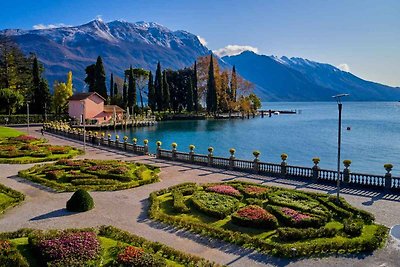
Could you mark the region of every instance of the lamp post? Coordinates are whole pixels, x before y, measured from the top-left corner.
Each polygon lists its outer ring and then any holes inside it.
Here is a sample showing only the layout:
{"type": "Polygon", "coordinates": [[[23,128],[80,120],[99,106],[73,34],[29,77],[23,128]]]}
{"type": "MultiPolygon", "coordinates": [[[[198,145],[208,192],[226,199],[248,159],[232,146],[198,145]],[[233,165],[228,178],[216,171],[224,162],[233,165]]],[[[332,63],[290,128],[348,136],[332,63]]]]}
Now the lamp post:
{"type": "Polygon", "coordinates": [[[338,113],[339,111],[338,118],[338,144],[337,163],[337,201],[339,201],[340,189],[340,165],[341,145],[341,127],[342,121],[341,123],[342,115],[342,106],[341,99],[344,97],[349,96],[349,94],[338,94],[340,95],[331,96],[336,99],[338,106],[338,113]]]}
{"type": "Polygon", "coordinates": [[[30,101],[26,101],[27,111],[27,132],[29,136],[30,127],[29,129],[29,105],[30,101]]]}
{"type": "Polygon", "coordinates": [[[82,109],[82,116],[83,132],[83,137],[84,151],[86,151],[86,138],[85,121],[85,103],[82,99],[81,101],[82,109]]]}

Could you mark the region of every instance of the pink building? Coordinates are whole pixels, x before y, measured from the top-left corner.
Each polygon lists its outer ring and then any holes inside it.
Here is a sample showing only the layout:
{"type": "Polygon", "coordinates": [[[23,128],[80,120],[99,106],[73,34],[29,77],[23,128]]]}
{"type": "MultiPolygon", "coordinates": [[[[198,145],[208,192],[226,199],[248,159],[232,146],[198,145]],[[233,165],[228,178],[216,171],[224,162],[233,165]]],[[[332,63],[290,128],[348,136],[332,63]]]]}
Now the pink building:
{"type": "Polygon", "coordinates": [[[117,122],[123,119],[124,110],[116,105],[104,105],[105,100],[102,96],[95,92],[91,92],[87,93],[79,93],[75,94],[69,98],[69,107],[68,111],[70,117],[80,122],[82,121],[82,115],[84,112],[84,118],[88,120],[93,120],[100,124],[108,122],[113,118],[115,111],[117,122]]]}

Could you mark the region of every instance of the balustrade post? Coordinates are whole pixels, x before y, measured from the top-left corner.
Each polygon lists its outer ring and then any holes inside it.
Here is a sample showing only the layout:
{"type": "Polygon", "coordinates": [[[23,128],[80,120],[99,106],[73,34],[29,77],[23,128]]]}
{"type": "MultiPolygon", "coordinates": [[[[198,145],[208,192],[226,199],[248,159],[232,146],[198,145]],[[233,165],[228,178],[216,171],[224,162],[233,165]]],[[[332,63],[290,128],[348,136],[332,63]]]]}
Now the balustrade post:
{"type": "Polygon", "coordinates": [[[133,144],[133,150],[136,155],[137,151],[137,138],[133,138],[132,140],[133,144]]]}
{"type": "Polygon", "coordinates": [[[144,142],[144,155],[148,155],[149,154],[148,141],[146,138],[143,142],[144,142]]]}
{"type": "Polygon", "coordinates": [[[213,147],[209,147],[208,150],[209,154],[208,152],[208,164],[206,165],[211,166],[213,165],[213,149],[214,151],[213,147]]]}
{"type": "Polygon", "coordinates": [[[190,151],[189,154],[189,158],[190,162],[194,163],[192,162],[194,162],[194,151],[195,147],[194,145],[190,145],[189,147],[190,151]]]}
{"type": "Polygon", "coordinates": [[[281,175],[282,177],[286,177],[287,173],[287,165],[286,161],[288,157],[288,155],[284,153],[282,154],[281,155],[281,160],[282,158],[281,167],[281,175]]]}
{"type": "Polygon", "coordinates": [[[171,144],[172,148],[172,160],[176,160],[177,156],[177,142],[176,144],[175,142],[171,144]]]}
{"type": "Polygon", "coordinates": [[[119,146],[119,135],[116,135],[115,138],[115,148],[117,148],[118,150],[119,146]]]}
{"type": "Polygon", "coordinates": [[[232,147],[229,151],[231,155],[229,159],[229,170],[233,170],[234,169],[235,159],[235,151],[237,151],[233,148],[232,147]]]}
{"type": "Polygon", "coordinates": [[[161,158],[161,147],[162,143],[161,141],[157,141],[156,143],[157,147],[156,154],[156,158],[161,158]]]}
{"type": "Polygon", "coordinates": [[[108,143],[108,147],[112,146],[111,145],[111,134],[108,134],[108,140],[107,138],[108,143]]]}
{"type": "Polygon", "coordinates": [[[345,167],[345,169],[343,171],[343,182],[345,183],[349,183],[350,181],[350,172],[351,172],[349,168],[351,164],[351,160],[344,160],[343,163],[345,167]]]}
{"type": "Polygon", "coordinates": [[[125,135],[123,139],[124,141],[123,145],[124,143],[124,151],[128,150],[127,149],[127,143],[128,137],[126,136],[125,135]]]}
{"type": "Polygon", "coordinates": [[[313,178],[314,182],[318,182],[317,181],[319,177],[319,173],[320,167],[318,165],[320,161],[320,159],[318,158],[313,158],[312,161],[314,162],[314,166],[312,168],[313,178]]]}
{"type": "Polygon", "coordinates": [[[253,171],[256,173],[260,172],[259,171],[259,158],[258,158],[261,153],[260,152],[256,150],[257,151],[253,151],[253,154],[255,158],[253,161],[253,171]]]}
{"type": "Polygon", "coordinates": [[[392,188],[392,174],[390,173],[393,167],[393,165],[389,163],[388,163],[384,165],[384,167],[387,172],[385,175],[385,189],[388,190],[392,188]]]}
{"type": "Polygon", "coordinates": [[[104,143],[105,133],[101,133],[100,145],[101,144],[103,147],[104,143]]]}

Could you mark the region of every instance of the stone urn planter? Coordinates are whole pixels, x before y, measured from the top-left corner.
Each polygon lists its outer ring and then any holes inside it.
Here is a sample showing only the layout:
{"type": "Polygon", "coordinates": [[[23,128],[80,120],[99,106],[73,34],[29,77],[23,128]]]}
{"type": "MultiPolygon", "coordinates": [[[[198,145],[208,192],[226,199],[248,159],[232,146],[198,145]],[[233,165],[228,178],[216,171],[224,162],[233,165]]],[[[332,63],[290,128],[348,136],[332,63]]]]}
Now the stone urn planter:
{"type": "Polygon", "coordinates": [[[344,163],[345,169],[343,171],[343,179],[344,183],[349,183],[350,181],[350,170],[349,168],[352,162],[350,161],[352,160],[343,160],[343,165],[344,163]]]}

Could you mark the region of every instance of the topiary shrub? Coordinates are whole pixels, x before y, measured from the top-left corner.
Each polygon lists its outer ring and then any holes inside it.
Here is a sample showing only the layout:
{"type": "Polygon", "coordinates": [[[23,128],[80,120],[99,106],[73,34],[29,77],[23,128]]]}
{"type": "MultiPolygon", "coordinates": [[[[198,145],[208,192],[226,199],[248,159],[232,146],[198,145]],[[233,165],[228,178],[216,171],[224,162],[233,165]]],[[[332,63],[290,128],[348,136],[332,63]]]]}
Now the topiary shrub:
{"type": "Polygon", "coordinates": [[[82,212],[90,210],[94,207],[94,203],[93,199],[88,192],[82,189],[78,189],[67,202],[66,207],[68,211],[78,212],[82,212]]]}
{"type": "Polygon", "coordinates": [[[343,229],[346,234],[352,237],[360,236],[362,231],[363,226],[363,222],[361,220],[349,218],[344,220],[343,223],[344,228],[343,229]]]}

